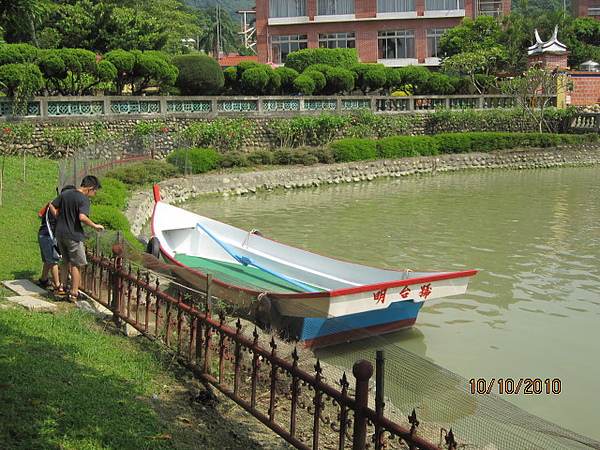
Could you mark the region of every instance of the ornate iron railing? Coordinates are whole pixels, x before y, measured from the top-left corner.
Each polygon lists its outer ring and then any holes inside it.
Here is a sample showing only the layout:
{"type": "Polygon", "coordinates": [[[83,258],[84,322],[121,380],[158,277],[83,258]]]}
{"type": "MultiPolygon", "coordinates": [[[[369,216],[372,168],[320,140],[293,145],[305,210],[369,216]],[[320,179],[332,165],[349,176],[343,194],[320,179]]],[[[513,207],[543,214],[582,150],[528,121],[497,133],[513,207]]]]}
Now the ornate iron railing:
{"type": "MultiPolygon", "coordinates": [[[[165,344],[197,375],[210,383],[295,447],[302,449],[334,448],[343,449],[385,448],[392,442],[403,443],[412,449],[436,449],[440,448],[417,435],[419,422],[414,411],[408,418],[411,428],[407,429],[384,417],[383,389],[379,390],[379,380],[374,402],[369,400],[369,381],[373,373],[373,366],[367,361],[362,360],[355,363],[352,370],[355,378],[354,393],[345,372],[341,376],[335,388],[324,375],[319,360],[314,365],[314,374],[309,374],[295,347],[287,359],[281,356],[275,338],[270,338],[268,351],[260,341],[261,335],[255,327],[249,336],[240,319],[233,323],[222,314],[216,319],[211,316],[211,279],[209,275],[205,293],[188,294],[180,287],[161,285],[159,276],[139,267],[134,273],[131,265],[124,267],[125,262],[121,257],[107,258],[88,254],[89,263],[83,272],[82,283],[85,292],[111,311],[115,320],[165,344]]],[[[457,448],[451,430],[446,432],[444,448],[457,448]]],[[[383,380],[383,361],[378,354],[377,379],[383,380]]],[[[121,254],[121,248],[115,245],[116,254],[121,254]]]]}

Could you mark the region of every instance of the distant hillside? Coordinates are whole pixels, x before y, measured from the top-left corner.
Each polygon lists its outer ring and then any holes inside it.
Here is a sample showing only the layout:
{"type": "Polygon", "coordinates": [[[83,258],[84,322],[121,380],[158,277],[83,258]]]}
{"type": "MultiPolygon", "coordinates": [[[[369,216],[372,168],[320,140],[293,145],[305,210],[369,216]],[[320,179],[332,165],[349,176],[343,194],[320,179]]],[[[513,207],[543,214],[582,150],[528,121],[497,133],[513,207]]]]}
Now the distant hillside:
{"type": "Polygon", "coordinates": [[[254,8],[255,4],[255,0],[184,0],[185,4],[191,7],[204,9],[213,7],[218,4],[219,7],[221,7],[231,13],[232,19],[237,22],[240,18],[240,14],[235,14],[235,11],[240,10],[250,10],[254,8]]]}

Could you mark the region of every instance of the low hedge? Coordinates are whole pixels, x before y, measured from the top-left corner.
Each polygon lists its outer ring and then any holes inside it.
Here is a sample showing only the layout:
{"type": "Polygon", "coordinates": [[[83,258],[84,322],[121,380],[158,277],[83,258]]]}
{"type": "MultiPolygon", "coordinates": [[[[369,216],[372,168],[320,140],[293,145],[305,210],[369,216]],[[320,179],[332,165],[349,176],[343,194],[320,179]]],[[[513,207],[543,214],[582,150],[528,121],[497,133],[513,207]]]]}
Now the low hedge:
{"type": "Polygon", "coordinates": [[[353,138],[346,138],[330,144],[330,146],[333,150],[333,155],[336,162],[346,162],[370,160],[376,160],[379,156],[377,145],[377,141],[369,139],[353,138]]]}
{"type": "Polygon", "coordinates": [[[377,150],[380,158],[394,158],[413,157],[434,155],[438,154],[438,144],[436,140],[429,136],[393,136],[380,139],[377,141],[377,150]]]}
{"type": "Polygon", "coordinates": [[[166,161],[172,164],[184,173],[189,173],[194,174],[205,173],[218,167],[219,167],[221,156],[218,151],[212,148],[184,148],[175,151],[167,156],[166,161]]]}
{"type": "Polygon", "coordinates": [[[141,245],[131,231],[130,225],[127,218],[117,207],[109,205],[95,205],[91,207],[90,216],[91,220],[104,226],[108,230],[121,231],[123,238],[141,249],[141,245]]]}
{"type": "Polygon", "coordinates": [[[122,181],[112,178],[101,178],[101,183],[102,187],[98,193],[93,197],[91,201],[93,205],[106,205],[113,206],[119,209],[123,209],[125,207],[128,193],[126,185],[122,181]]]}
{"type": "Polygon", "coordinates": [[[180,172],[175,166],[166,162],[152,159],[148,159],[138,162],[132,163],[126,166],[112,170],[106,173],[105,176],[111,178],[121,181],[127,185],[131,185],[135,186],[142,185],[154,184],[166,179],[181,175],[180,172]]]}

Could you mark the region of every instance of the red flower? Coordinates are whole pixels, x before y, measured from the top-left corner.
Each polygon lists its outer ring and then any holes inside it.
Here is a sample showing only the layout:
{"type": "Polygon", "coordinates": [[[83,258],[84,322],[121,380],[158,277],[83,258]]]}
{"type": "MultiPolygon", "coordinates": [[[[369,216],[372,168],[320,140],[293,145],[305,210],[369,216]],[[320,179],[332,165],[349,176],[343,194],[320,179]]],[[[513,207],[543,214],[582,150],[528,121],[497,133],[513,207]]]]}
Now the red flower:
{"type": "Polygon", "coordinates": [[[162,127],[162,131],[165,132],[167,132],[167,128],[166,127],[162,127]]]}
{"type": "Polygon", "coordinates": [[[228,133],[228,136],[231,136],[229,137],[233,136],[233,133],[228,133]]]}
{"type": "Polygon", "coordinates": [[[10,129],[8,128],[7,127],[4,131],[4,134],[9,134],[10,133],[10,129]]]}

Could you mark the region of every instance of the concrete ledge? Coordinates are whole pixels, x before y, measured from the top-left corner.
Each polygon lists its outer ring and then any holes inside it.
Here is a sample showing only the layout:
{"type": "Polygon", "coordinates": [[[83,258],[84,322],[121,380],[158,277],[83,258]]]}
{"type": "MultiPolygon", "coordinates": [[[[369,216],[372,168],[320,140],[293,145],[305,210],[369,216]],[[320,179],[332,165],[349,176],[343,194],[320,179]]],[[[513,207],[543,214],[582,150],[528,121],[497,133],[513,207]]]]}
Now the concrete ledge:
{"type": "Polygon", "coordinates": [[[12,302],[21,306],[28,310],[39,312],[55,312],[57,309],[57,305],[53,303],[43,300],[39,298],[26,295],[21,295],[17,296],[7,297],[6,300],[12,302]]]}

